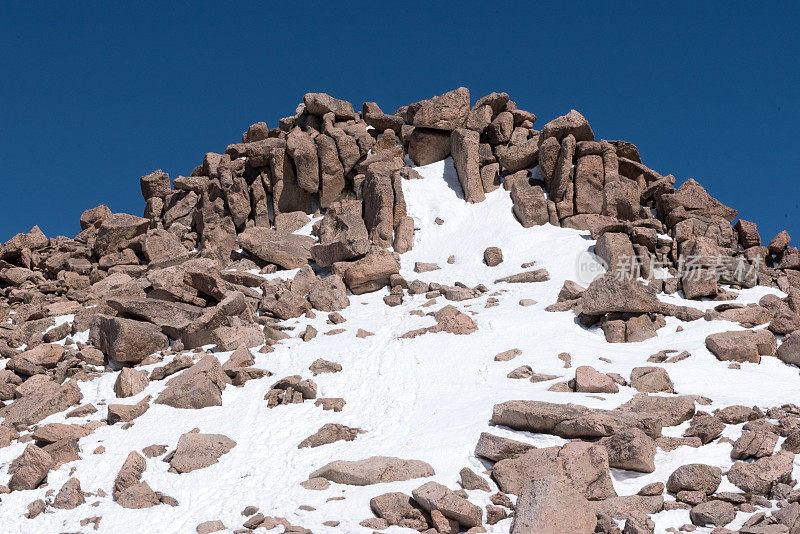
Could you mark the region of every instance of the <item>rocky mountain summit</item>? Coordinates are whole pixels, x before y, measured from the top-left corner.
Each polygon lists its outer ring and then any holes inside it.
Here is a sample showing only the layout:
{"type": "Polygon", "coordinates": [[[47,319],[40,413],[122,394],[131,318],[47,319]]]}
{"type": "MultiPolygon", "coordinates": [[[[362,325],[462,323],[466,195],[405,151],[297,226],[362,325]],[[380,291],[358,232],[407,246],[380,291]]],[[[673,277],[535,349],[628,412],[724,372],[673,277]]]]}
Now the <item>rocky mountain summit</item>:
{"type": "Polygon", "coordinates": [[[472,103],[468,89],[459,89],[387,113],[370,101],[357,113],[352,104],[323,93],[307,93],[293,115],[279,120],[276,129],[258,121],[222,153],[208,153],[189,175],[173,178],[159,169],[139,178],[146,206],[142,218],[97,206],[83,212],[76,237],[46,237],[37,226],[0,246],[0,523],[6,532],[423,532],[602,533],[695,532],[800,533],[800,492],[795,454],[800,452],[800,374],[800,254],[785,231],[764,243],[756,226],[714,198],[693,178],[682,182],[647,167],[633,142],[597,139],[586,118],[574,110],[535,129],[536,115],[518,108],[506,93],[491,93],[472,103]]]}

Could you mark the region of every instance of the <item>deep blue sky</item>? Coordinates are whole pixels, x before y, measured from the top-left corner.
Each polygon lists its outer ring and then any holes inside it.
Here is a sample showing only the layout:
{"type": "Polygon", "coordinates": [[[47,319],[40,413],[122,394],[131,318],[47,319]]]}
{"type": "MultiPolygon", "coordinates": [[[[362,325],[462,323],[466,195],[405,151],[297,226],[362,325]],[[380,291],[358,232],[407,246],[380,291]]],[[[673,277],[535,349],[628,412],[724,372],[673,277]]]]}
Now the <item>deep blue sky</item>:
{"type": "Polygon", "coordinates": [[[575,107],[588,118],[598,138],[630,140],[639,146],[645,163],[663,174],[672,173],[681,181],[694,176],[714,195],[758,224],[765,242],[783,228],[800,240],[800,30],[800,3],[666,3],[662,6],[572,2],[517,5],[466,1],[458,3],[252,3],[188,4],[99,2],[8,3],[0,18],[0,201],[0,242],[38,223],[48,235],[75,235],[81,211],[101,203],[140,216],[144,206],[137,178],[160,167],[174,176],[189,173],[207,151],[222,151],[256,120],[275,127],[279,118],[293,113],[304,92],[323,91],[354,102],[377,101],[385,111],[461,86],[469,87],[474,100],[492,90],[508,92],[520,107],[538,114],[537,127],[575,107]]]}

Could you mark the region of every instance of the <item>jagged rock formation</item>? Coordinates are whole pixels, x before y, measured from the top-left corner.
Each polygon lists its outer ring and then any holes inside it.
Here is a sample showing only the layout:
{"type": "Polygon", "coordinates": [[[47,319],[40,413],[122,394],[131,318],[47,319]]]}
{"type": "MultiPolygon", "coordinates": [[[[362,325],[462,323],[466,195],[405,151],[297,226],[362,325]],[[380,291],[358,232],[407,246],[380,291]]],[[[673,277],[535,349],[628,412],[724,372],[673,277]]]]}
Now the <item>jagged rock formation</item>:
{"type": "MultiPolygon", "coordinates": [[[[276,128],[257,122],[221,153],[208,153],[189,175],[173,178],[159,169],[140,178],[144,217],[112,212],[103,205],[84,211],[78,236],[47,238],[37,226],[0,246],[0,392],[0,448],[32,440],[9,465],[7,491],[33,491],[45,484],[48,472],[81,457],[80,440],[106,424],[129,428],[153,406],[184,411],[222,407],[224,392],[272,375],[255,364],[250,348],[267,354],[290,336],[289,321],[327,313],[329,324],[340,325],[351,298],[389,288],[382,302],[399,307],[407,296],[424,295],[432,306],[440,296],[453,304],[418,315],[436,323],[398,334],[400,344],[428,335],[468,336],[479,330],[473,311],[456,304],[485,297],[487,309],[498,304],[500,293],[485,286],[404,280],[399,256],[413,250],[415,226],[404,195],[404,181],[423,179],[415,168],[451,157],[464,202],[479,204],[500,187],[508,190],[517,222],[524,228],[547,225],[590,232],[596,254],[609,271],[585,288],[568,279],[548,311],[573,311],[583,328],[601,328],[607,342],[637,343],[654,338],[668,321],[731,320],[746,330],[711,333],[705,343],[711,354],[735,368],[772,355],[793,366],[800,362],[800,255],[784,231],[764,247],[756,226],[719,202],[693,179],[676,188],[676,179],[648,168],[630,141],[597,140],[587,120],[575,109],[535,130],[536,115],[518,108],[506,93],[491,93],[471,105],[469,90],[462,88],[386,113],[370,101],[357,113],[351,103],[320,93],[307,93],[294,115],[280,119],[276,128]],[[42,423],[48,416],[89,417],[98,409],[84,400],[78,383],[95,379],[114,372],[113,397],[137,399],[108,404],[105,419],[83,424],[42,423]],[[787,297],[768,294],[750,306],[724,302],[706,311],[662,301],[661,294],[726,301],[738,290],[758,285],[781,289],[787,297]],[[224,365],[212,352],[234,351],[224,365]],[[297,269],[289,280],[269,275],[297,269]],[[170,360],[150,370],[138,368],[170,360]]],[[[791,460],[800,449],[796,406],[773,407],[769,422],[761,411],[695,412],[696,397],[680,395],[665,368],[652,366],[633,367],[628,378],[580,364],[571,379],[550,385],[552,393],[615,395],[628,386],[642,393],[613,411],[538,401],[510,401],[494,405],[493,424],[575,440],[562,446],[541,448],[484,432],[474,454],[492,463],[491,478],[500,490],[486,507],[486,525],[507,520],[514,507],[504,492],[519,496],[510,532],[561,530],[567,521],[575,532],[619,532],[614,520],[626,520],[625,532],[652,532],[650,516],[669,506],[690,506],[692,523],[723,526],[758,497],[788,500],[782,510],[750,520],[753,533],[768,525],[796,525],[800,512],[792,489],[791,460]],[[656,451],[717,441],[727,425],[746,423],[745,433],[734,443],[728,480],[748,494],[741,498],[718,492],[719,468],[689,463],[637,496],[616,496],[609,468],[654,473],[656,451]],[[662,429],[692,420],[682,438],[662,436],[662,429]],[[663,483],[675,499],[665,504],[663,483]],[[777,454],[778,434],[786,438],[777,454]]],[[[397,491],[377,496],[369,502],[376,515],[360,524],[378,530],[394,524],[424,532],[480,532],[485,516],[467,492],[492,489],[483,477],[465,467],[461,472],[462,490],[454,491],[434,481],[421,482],[410,496],[397,491]]],[[[320,491],[330,484],[366,485],[434,476],[432,465],[418,460],[375,455],[358,461],[333,461],[311,473],[303,488],[320,491]]],[[[225,435],[188,431],[164,459],[176,474],[209,468],[238,453],[235,442],[225,435]]],[[[125,509],[179,504],[145,482],[147,461],[132,450],[108,492],[125,509]]],[[[265,409],[304,403],[340,413],[345,399],[320,396],[316,382],[293,373],[258,393],[265,409]]],[[[359,440],[371,431],[332,422],[293,442],[304,450],[359,440]]],[[[31,519],[51,507],[70,510],[87,502],[79,479],[70,477],[52,501],[34,500],[27,509],[31,519]]],[[[485,280],[491,284],[540,284],[551,279],[546,269],[536,269],[485,280]]],[[[538,383],[562,378],[523,365],[503,376],[538,383]]],[[[287,520],[251,513],[245,528],[294,527],[287,520]]],[[[483,249],[481,260],[489,269],[504,265],[503,243],[483,249]]],[[[342,372],[342,365],[319,358],[308,368],[315,375],[342,372]]],[[[665,349],[646,360],[661,365],[689,358],[665,349]]],[[[424,261],[415,264],[416,273],[437,272],[441,265],[424,261]]],[[[511,348],[494,358],[504,363],[523,353],[511,348]]],[[[320,333],[309,324],[300,337],[308,343],[320,333]]],[[[210,533],[220,522],[208,521],[197,527],[210,533]]],[[[358,340],[374,335],[359,329],[358,340]]]]}

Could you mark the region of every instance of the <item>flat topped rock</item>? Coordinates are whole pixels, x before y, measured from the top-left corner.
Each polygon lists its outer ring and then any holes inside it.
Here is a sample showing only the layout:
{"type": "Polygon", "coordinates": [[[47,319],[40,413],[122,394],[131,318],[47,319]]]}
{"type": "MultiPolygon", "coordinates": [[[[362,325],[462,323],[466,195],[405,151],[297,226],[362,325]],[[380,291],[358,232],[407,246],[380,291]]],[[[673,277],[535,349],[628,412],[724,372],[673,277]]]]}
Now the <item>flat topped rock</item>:
{"type": "Polygon", "coordinates": [[[311,256],[311,247],[315,244],[316,240],[308,236],[286,233],[262,227],[250,227],[238,236],[237,241],[240,246],[249,253],[264,261],[278,265],[286,269],[295,269],[307,264],[311,256]]]}
{"type": "Polygon", "coordinates": [[[587,315],[601,315],[614,312],[627,313],[651,313],[658,312],[660,307],[659,300],[654,289],[641,283],[637,280],[613,274],[608,274],[594,280],[581,296],[582,312],[587,315]]]}
{"type": "Polygon", "coordinates": [[[219,434],[202,434],[189,432],[180,437],[175,453],[170,460],[170,466],[180,473],[185,473],[204,468],[217,463],[220,457],[232,450],[236,443],[226,436],[219,434]]]}
{"type": "Polygon", "coordinates": [[[638,428],[654,439],[661,435],[661,425],[659,418],[650,414],[640,414],[611,410],[593,409],[573,404],[564,405],[539,401],[525,401],[515,400],[495,405],[492,419],[495,424],[507,426],[516,430],[525,430],[533,432],[551,434],[566,438],[598,438],[612,435],[632,426],[638,428]]]}
{"type": "Polygon", "coordinates": [[[394,457],[376,456],[356,461],[335,461],[328,464],[310,474],[309,478],[321,477],[333,482],[343,484],[361,486],[389,482],[403,481],[418,478],[433,476],[435,472],[433,468],[425,462],[417,460],[407,460],[394,457]]]}

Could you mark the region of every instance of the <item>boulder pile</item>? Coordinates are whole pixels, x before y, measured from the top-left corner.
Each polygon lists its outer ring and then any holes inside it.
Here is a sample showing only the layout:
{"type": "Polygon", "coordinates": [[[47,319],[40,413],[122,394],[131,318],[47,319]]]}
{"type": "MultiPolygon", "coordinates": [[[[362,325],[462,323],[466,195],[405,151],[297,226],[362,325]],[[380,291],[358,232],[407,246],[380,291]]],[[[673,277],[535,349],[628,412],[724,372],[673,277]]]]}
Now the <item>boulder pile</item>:
{"type": "MultiPolygon", "coordinates": [[[[9,481],[1,493],[42,489],[49,472],[81,457],[80,440],[106,424],[126,429],[150,409],[195,410],[223,406],[223,393],[272,375],[256,366],[251,349],[267,353],[290,335],[287,321],[326,313],[330,324],[339,325],[352,297],[390,288],[384,304],[399,307],[405,295],[426,295],[430,306],[441,296],[454,303],[487,296],[487,308],[497,304],[501,290],[403,279],[399,259],[415,245],[415,220],[408,214],[402,183],[423,178],[415,168],[451,157],[464,202],[479,203],[501,186],[509,192],[515,217],[524,228],[547,224],[589,232],[607,272],[584,287],[567,280],[549,312],[573,311],[582,327],[601,329],[608,343],[634,343],[652,339],[671,317],[682,321],[727,320],[740,327],[706,337],[707,351],[734,368],[773,355],[789,365],[800,365],[800,254],[785,230],[765,245],[755,223],[743,220],[691,178],[681,185],[645,165],[637,147],[628,141],[598,139],[586,118],[574,109],[534,130],[537,116],[521,109],[504,93],[491,93],[473,102],[464,87],[387,113],[370,101],[357,112],[351,103],[323,93],[307,93],[293,115],[280,119],[275,128],[258,121],[219,153],[207,153],[189,175],[173,177],[158,169],[140,178],[144,216],[113,212],[105,204],[84,211],[76,237],[47,237],[37,226],[0,245],[0,447],[28,443],[8,466],[9,481]],[[123,402],[107,404],[102,420],[84,424],[44,423],[48,416],[83,417],[99,410],[85,403],[79,384],[106,374],[114,372],[113,393],[123,402]],[[737,290],[757,285],[778,288],[788,296],[769,295],[749,307],[729,302],[737,290]],[[681,293],[687,299],[714,299],[721,303],[706,311],[662,302],[658,295],[681,293]],[[234,351],[224,365],[213,352],[234,351]]],[[[662,367],[634,367],[629,378],[579,365],[573,379],[550,387],[554,393],[613,395],[628,385],[641,392],[613,411],[529,400],[512,400],[495,405],[491,423],[513,430],[558,436],[565,445],[542,448],[484,432],[474,453],[489,467],[487,478],[464,467],[459,490],[425,479],[409,495],[392,491],[370,499],[373,516],[361,525],[380,530],[396,525],[424,532],[478,532],[513,515],[510,532],[621,532],[653,532],[651,514],[686,506],[695,526],[723,526],[754,505],[780,501],[780,508],[745,523],[742,532],[783,532],[800,524],[800,500],[791,480],[793,454],[800,451],[800,410],[790,404],[765,415],[755,407],[709,413],[694,410],[704,399],[677,392],[662,367]],[[744,493],[719,492],[721,469],[703,464],[686,464],[634,496],[617,496],[609,468],[654,473],[656,448],[698,447],[719,439],[727,425],[745,424],[730,456],[737,461],[725,476],[744,493]],[[498,488],[489,505],[477,506],[468,491],[489,491],[498,488]],[[682,437],[664,437],[661,428],[690,422],[682,437]]],[[[420,460],[376,456],[354,461],[333,461],[310,473],[305,489],[325,489],[330,483],[361,486],[433,477],[434,467],[420,460]]],[[[148,458],[165,454],[171,475],[212,468],[245,448],[224,435],[191,431],[182,435],[169,454],[165,445],[143,448],[148,458]]],[[[145,482],[148,461],[132,450],[109,488],[113,501],[127,509],[179,504],[145,482]]],[[[345,399],[319,397],[315,381],[295,373],[281,378],[258,394],[265,408],[283,409],[289,404],[340,412],[345,399]]],[[[426,335],[469,335],[479,330],[473,311],[450,304],[420,316],[436,323],[398,335],[401,344],[426,335]]],[[[298,449],[335,448],[371,435],[363,429],[330,422],[299,443],[298,449]]],[[[72,473],[53,499],[31,501],[27,518],[53,508],[67,510],[85,505],[87,494],[72,473]]],[[[546,269],[535,269],[487,281],[487,285],[541,283],[551,279],[546,269]]],[[[304,532],[284,519],[251,513],[246,529],[283,527],[304,532]]],[[[505,269],[502,243],[484,250],[481,261],[490,270],[505,269]]],[[[536,383],[556,379],[523,365],[507,375],[536,383]]],[[[341,365],[320,358],[307,369],[315,375],[342,372],[341,365]]],[[[664,350],[648,361],[660,364],[684,360],[664,350]]],[[[416,262],[415,272],[438,271],[439,264],[416,262]]],[[[197,531],[218,531],[222,522],[208,520],[197,531]]],[[[494,358],[501,363],[522,354],[515,348],[494,358]]],[[[311,341],[319,332],[309,324],[301,338],[311,341]]],[[[374,335],[359,329],[358,339],[374,335]]]]}

